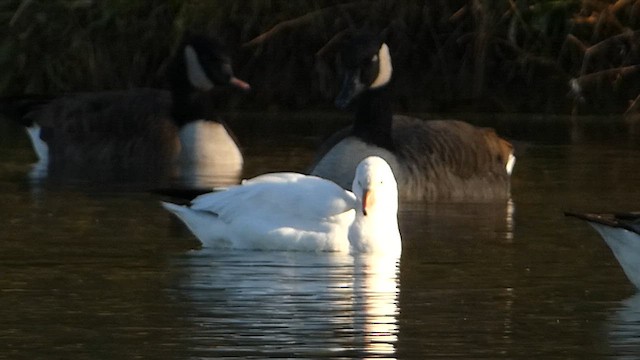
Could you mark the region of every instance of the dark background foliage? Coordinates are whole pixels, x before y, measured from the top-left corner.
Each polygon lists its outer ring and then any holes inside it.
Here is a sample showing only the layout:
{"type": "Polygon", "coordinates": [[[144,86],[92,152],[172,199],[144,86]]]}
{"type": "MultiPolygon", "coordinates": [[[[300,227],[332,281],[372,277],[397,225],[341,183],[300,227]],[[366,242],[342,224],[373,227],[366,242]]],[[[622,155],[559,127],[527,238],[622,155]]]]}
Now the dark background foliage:
{"type": "Polygon", "coordinates": [[[571,113],[636,113],[636,96],[640,93],[640,1],[621,0],[565,1],[504,0],[403,1],[381,0],[360,1],[302,0],[195,1],[61,0],[0,0],[0,95],[43,94],[163,85],[162,76],[167,60],[185,30],[219,35],[231,49],[237,75],[250,82],[255,89],[249,97],[230,97],[229,106],[259,110],[330,108],[338,85],[339,70],[330,46],[332,39],[351,28],[368,27],[383,32],[394,56],[394,90],[398,110],[442,112],[465,111],[571,113]]]}

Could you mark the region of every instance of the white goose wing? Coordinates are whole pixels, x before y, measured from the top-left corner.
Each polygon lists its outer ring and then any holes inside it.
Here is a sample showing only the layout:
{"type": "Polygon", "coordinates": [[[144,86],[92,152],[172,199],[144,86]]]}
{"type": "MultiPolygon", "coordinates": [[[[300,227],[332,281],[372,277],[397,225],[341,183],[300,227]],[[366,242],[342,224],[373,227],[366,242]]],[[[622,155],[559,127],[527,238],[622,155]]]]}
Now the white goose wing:
{"type": "Polygon", "coordinates": [[[258,183],[293,183],[308,176],[303,174],[291,172],[280,172],[276,173],[268,173],[260,175],[250,179],[245,179],[242,181],[242,185],[258,183]]]}
{"type": "Polygon", "coordinates": [[[295,224],[310,221],[323,221],[327,219],[354,209],[356,205],[355,195],[332,182],[318,177],[304,175],[296,173],[270,173],[245,181],[240,185],[232,187],[225,191],[201,195],[192,202],[191,209],[216,213],[222,221],[231,222],[240,218],[252,218],[256,220],[276,219],[280,222],[295,224]]]}

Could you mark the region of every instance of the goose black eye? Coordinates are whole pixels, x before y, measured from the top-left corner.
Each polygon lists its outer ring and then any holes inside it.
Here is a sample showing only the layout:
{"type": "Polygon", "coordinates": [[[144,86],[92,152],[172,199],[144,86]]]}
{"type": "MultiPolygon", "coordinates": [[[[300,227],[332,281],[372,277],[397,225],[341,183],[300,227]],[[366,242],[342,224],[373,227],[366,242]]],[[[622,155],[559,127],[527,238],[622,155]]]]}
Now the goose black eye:
{"type": "Polygon", "coordinates": [[[378,60],[378,55],[376,54],[371,58],[371,62],[377,62],[378,60]]]}

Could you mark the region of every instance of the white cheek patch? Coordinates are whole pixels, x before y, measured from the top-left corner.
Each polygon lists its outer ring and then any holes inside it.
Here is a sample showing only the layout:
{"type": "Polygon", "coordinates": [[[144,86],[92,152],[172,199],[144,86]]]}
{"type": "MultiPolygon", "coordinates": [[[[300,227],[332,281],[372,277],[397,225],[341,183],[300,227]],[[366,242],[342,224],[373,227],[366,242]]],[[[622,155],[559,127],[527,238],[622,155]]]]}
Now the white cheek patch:
{"type": "Polygon", "coordinates": [[[371,89],[377,88],[386,85],[390,81],[392,73],[392,64],[388,46],[384,42],[380,48],[378,55],[379,61],[379,70],[378,75],[374,81],[370,86],[371,89]]]}
{"type": "Polygon", "coordinates": [[[214,86],[213,82],[208,78],[199,60],[195,51],[192,46],[186,46],[184,50],[184,54],[187,71],[188,78],[193,87],[203,91],[207,91],[211,90],[214,86]]]}

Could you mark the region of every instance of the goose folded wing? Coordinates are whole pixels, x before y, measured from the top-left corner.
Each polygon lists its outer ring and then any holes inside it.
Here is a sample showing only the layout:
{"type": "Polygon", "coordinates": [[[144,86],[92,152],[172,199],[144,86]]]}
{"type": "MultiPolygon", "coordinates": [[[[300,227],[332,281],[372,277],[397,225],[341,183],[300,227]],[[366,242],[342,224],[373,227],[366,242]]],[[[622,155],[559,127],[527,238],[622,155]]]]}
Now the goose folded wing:
{"type": "Polygon", "coordinates": [[[215,213],[224,221],[230,222],[239,217],[252,217],[259,219],[278,217],[279,219],[325,220],[334,216],[353,210],[356,204],[356,199],[353,193],[344,190],[333,182],[313,176],[309,176],[293,173],[274,173],[260,176],[246,181],[241,185],[234,186],[224,191],[206,194],[200,196],[192,201],[191,209],[215,213]]]}

